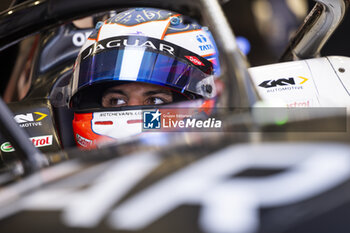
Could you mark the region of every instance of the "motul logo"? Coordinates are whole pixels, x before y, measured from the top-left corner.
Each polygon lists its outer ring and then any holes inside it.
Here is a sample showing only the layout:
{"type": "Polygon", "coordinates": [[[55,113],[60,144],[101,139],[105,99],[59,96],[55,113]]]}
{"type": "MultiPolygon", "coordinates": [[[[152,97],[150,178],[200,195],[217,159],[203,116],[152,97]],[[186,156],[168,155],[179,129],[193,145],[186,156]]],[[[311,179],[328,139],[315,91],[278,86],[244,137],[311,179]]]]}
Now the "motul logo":
{"type": "Polygon", "coordinates": [[[197,57],[193,56],[184,56],[189,60],[193,63],[193,64],[201,66],[205,66],[197,57]]]}
{"type": "MultiPolygon", "coordinates": [[[[276,87],[279,86],[296,85],[295,80],[292,76],[291,78],[285,78],[274,80],[268,80],[264,81],[258,85],[261,87],[266,88],[276,87]]],[[[300,77],[303,81],[298,84],[302,84],[305,83],[308,79],[301,76],[298,76],[299,79],[300,77]]]]}

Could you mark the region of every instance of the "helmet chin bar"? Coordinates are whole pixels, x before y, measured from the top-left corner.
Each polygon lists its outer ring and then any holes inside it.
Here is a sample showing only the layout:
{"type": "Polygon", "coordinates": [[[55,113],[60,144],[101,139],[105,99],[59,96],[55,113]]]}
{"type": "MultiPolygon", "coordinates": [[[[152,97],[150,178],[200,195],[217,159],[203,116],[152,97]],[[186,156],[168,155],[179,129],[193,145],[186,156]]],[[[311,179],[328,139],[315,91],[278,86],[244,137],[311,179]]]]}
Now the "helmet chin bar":
{"type": "Polygon", "coordinates": [[[318,57],[322,48],[340,24],[350,3],[350,0],[314,0],[317,2],[312,10],[307,17],[303,24],[291,40],[289,45],[279,61],[299,60],[318,57]]]}

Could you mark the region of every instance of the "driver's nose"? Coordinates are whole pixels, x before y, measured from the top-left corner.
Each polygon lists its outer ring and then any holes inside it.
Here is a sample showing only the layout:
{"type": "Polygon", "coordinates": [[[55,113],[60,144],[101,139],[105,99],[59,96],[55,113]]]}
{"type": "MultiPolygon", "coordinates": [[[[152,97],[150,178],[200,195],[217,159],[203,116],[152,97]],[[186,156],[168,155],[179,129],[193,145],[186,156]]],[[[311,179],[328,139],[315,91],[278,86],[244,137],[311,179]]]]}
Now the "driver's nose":
{"type": "Polygon", "coordinates": [[[135,96],[130,98],[129,97],[128,104],[126,105],[131,106],[138,106],[143,105],[143,99],[140,97],[135,96]]]}

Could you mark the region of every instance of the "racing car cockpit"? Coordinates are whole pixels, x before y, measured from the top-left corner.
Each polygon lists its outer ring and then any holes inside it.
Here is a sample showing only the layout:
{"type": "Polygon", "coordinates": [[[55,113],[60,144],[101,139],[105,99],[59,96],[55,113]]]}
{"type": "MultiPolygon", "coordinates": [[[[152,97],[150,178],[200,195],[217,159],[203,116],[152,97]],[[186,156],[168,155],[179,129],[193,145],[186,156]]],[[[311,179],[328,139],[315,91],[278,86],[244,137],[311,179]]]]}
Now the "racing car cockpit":
{"type": "MultiPolygon", "coordinates": [[[[212,0],[105,0],[101,1],[91,0],[16,0],[16,4],[0,14],[0,52],[13,50],[17,55],[7,83],[1,86],[6,104],[0,99],[0,232],[116,232],[251,233],[272,233],[349,232],[350,149],[349,118],[346,107],[350,107],[350,57],[320,57],[320,50],[340,22],[350,4],[350,0],[318,0],[278,63],[248,68],[246,57],[242,54],[221,7],[228,1],[212,0]]],[[[253,1],[264,5],[269,0],[253,1]]]]}
{"type": "MultiPolygon", "coordinates": [[[[214,80],[218,78],[220,70],[216,45],[209,30],[190,18],[174,12],[152,8],[131,8],[120,12],[110,11],[92,16],[45,31],[26,40],[30,51],[22,55],[27,58],[24,65],[30,67],[12,78],[18,83],[17,92],[7,89],[9,103],[17,97],[13,93],[18,93],[19,102],[10,105],[15,114],[14,118],[21,128],[26,129],[33,144],[44,152],[58,150],[63,147],[71,147],[75,145],[82,147],[94,147],[98,140],[118,139],[141,132],[141,119],[125,118],[126,114],[143,115],[127,109],[130,105],[155,105],[206,98],[203,103],[192,104],[193,109],[195,105],[209,107],[216,95],[214,80]],[[120,92],[125,93],[124,89],[131,85],[129,95],[135,95],[137,85],[131,83],[138,83],[143,88],[147,87],[149,95],[141,104],[128,104],[130,96],[116,99],[117,89],[107,89],[114,85],[123,87],[120,92]],[[109,111],[108,118],[91,112],[109,111]],[[77,26],[88,21],[89,28],[81,28],[77,26]],[[109,112],[117,107],[118,112],[109,112]],[[116,121],[116,126],[109,123],[116,121]],[[138,127],[129,125],[137,123],[138,127]],[[121,117],[113,119],[116,115],[121,117]],[[118,104],[122,100],[124,104],[118,104]]],[[[14,150],[9,142],[5,141],[3,153],[11,154],[14,150]]]]}
{"type": "MultiPolygon", "coordinates": [[[[191,107],[201,107],[196,102],[199,96],[212,99],[216,96],[214,85],[223,83],[225,90],[214,105],[234,109],[244,108],[248,110],[262,99],[278,102],[278,106],[291,107],[336,106],[335,101],[342,106],[348,102],[349,98],[346,78],[350,59],[342,57],[315,58],[324,44],[341,20],[348,5],[348,1],[340,1],[336,8],[331,7],[329,2],[318,2],[282,59],[287,62],[247,69],[247,63],[238,48],[235,38],[217,1],[200,1],[176,3],[152,1],[142,1],[142,8],[138,8],[140,3],[127,3],[109,0],[102,8],[94,1],[84,4],[84,10],[69,1],[29,1],[15,6],[4,13],[4,20],[0,29],[7,32],[2,35],[1,49],[5,49],[25,38],[21,43],[10,48],[18,49],[21,55],[14,65],[15,69],[4,93],[4,98],[13,112],[16,123],[26,131],[31,142],[44,153],[58,151],[65,148],[90,145],[100,135],[119,138],[107,129],[115,120],[86,116],[101,106],[96,100],[103,93],[102,89],[108,87],[115,81],[125,84],[136,81],[160,85],[171,89],[172,96],[179,100],[190,99],[191,107]],[[168,9],[190,17],[179,17],[171,11],[151,11],[144,10],[155,6],[168,9]],[[162,30],[160,25],[149,28],[141,23],[154,21],[164,26],[162,30]],[[28,11],[25,22],[18,20],[24,11],[28,11]],[[89,127],[90,133],[82,135],[83,130],[78,128],[89,127]],[[142,50],[125,49],[130,45],[134,45],[142,50]],[[134,66],[138,61],[139,67],[128,70],[123,67],[134,66]],[[315,24],[318,28],[317,38],[313,35],[315,24]],[[173,76],[164,74],[166,69],[171,70],[173,76]],[[329,80],[332,80],[332,93],[329,92],[329,80]],[[92,66],[99,60],[104,66],[92,66]],[[96,91],[88,90],[96,83],[96,91]],[[134,16],[127,9],[131,8],[136,12],[134,16]],[[39,17],[42,13],[48,15],[43,19],[39,17]],[[194,35],[187,37],[186,30],[194,35]],[[119,56],[120,60],[108,59],[119,56]],[[136,77],[136,72],[141,73],[140,77],[136,77]],[[332,17],[324,16],[324,11],[332,17]],[[323,24],[315,23],[319,19],[323,24]],[[198,77],[193,80],[187,77],[198,77]],[[213,43],[212,36],[217,44],[213,43]]],[[[0,142],[1,148],[1,157],[6,160],[16,153],[9,140],[2,138],[0,142]]]]}
{"type": "MultiPolygon", "coordinates": [[[[101,119],[91,124],[97,118],[90,113],[102,107],[98,100],[101,95],[102,89],[108,87],[117,81],[125,85],[134,81],[162,86],[171,92],[171,102],[187,101],[192,103],[182,106],[197,108],[203,105],[207,107],[213,106],[216,93],[214,82],[219,82],[219,61],[216,45],[209,30],[196,22],[204,19],[198,10],[198,3],[189,4],[190,8],[182,7],[180,3],[167,5],[172,11],[148,9],[159,3],[143,3],[144,8],[134,8],[135,3],[125,5],[120,1],[111,1],[105,9],[113,8],[110,10],[97,10],[78,14],[69,10],[67,15],[53,14],[43,20],[35,16],[47,6],[60,12],[70,6],[60,0],[48,3],[37,1],[16,6],[7,16],[17,18],[23,8],[31,9],[28,17],[34,17],[40,23],[28,20],[26,25],[19,26],[27,29],[19,32],[16,20],[9,20],[7,26],[13,30],[14,39],[9,34],[2,48],[6,48],[16,43],[24,37],[20,33],[31,34],[13,48],[19,49],[21,55],[14,65],[16,72],[14,72],[5,91],[4,98],[13,112],[16,123],[26,131],[31,142],[44,153],[58,151],[65,148],[91,145],[101,135],[114,138],[121,138],[116,133],[106,129],[114,119],[101,119]],[[204,97],[210,101],[202,101],[200,97],[204,97]],[[94,65],[99,60],[102,66],[94,65]],[[139,69],[134,65],[139,61],[139,69]],[[109,60],[114,57],[120,60],[109,60]],[[38,30],[40,34],[32,34],[38,30]],[[177,12],[184,13],[183,17],[177,12]],[[129,52],[128,47],[132,47],[129,52]]],[[[238,85],[232,85],[234,91],[228,93],[231,99],[239,103],[243,98],[231,98],[235,95],[246,96],[245,91],[250,90],[249,105],[257,99],[255,91],[243,82],[238,85]],[[243,86],[240,92],[238,86],[243,86]]],[[[8,139],[2,137],[0,142],[1,146],[1,157],[5,160],[17,152],[8,139]]],[[[147,105],[157,104],[160,99],[162,104],[165,99],[154,98],[147,105]]],[[[238,71],[238,76],[247,77],[249,73],[238,71]]],[[[125,129],[118,130],[125,136],[125,129]]],[[[227,70],[236,70],[232,67],[228,66],[227,70]]],[[[131,121],[126,119],[124,124],[131,121]]],[[[215,20],[213,16],[209,21],[215,20]]],[[[233,37],[232,42],[236,45],[233,37]]]]}

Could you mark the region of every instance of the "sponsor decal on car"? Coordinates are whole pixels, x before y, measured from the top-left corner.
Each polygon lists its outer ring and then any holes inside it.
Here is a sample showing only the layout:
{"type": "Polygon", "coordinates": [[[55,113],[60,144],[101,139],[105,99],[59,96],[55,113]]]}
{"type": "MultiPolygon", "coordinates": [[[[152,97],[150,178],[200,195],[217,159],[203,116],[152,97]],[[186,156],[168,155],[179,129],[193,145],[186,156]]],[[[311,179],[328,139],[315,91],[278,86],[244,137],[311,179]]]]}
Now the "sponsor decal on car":
{"type": "MultiPolygon", "coordinates": [[[[29,138],[29,139],[33,144],[36,147],[44,147],[52,145],[53,140],[52,142],[53,136],[51,135],[46,135],[42,136],[38,136],[29,138]]],[[[15,150],[10,143],[11,142],[6,142],[1,145],[1,151],[6,152],[11,152],[15,151],[15,150]]]]}
{"type": "MultiPolygon", "coordinates": [[[[213,151],[198,158],[189,160],[180,155],[163,157],[156,153],[137,153],[116,158],[99,165],[98,169],[94,166],[72,166],[70,176],[26,196],[18,209],[19,217],[23,213],[41,213],[62,217],[56,220],[57,227],[64,227],[60,232],[64,232],[68,229],[84,229],[91,232],[101,232],[101,226],[111,232],[144,232],[144,229],[155,229],[165,223],[181,223],[184,206],[193,212],[198,221],[192,221],[198,232],[257,232],[261,223],[261,208],[280,210],[273,213],[283,213],[292,206],[298,209],[309,205],[311,210],[326,195],[337,194],[336,189],[340,192],[350,177],[349,146],[335,147],[335,144],[319,145],[300,143],[293,145],[292,150],[289,143],[276,143],[255,145],[247,144],[233,145],[213,151]],[[168,166],[175,158],[187,166],[168,166]],[[160,167],[164,169],[163,176],[153,176],[160,167]],[[243,216],[245,221],[235,216],[243,216]],[[53,203],[53,198],[58,201],[53,203]],[[281,156],[282,150],[285,156],[281,156]]],[[[41,218],[35,218],[39,223],[41,218]]]]}
{"type": "Polygon", "coordinates": [[[267,92],[283,91],[294,90],[303,89],[303,84],[309,80],[305,77],[299,76],[295,78],[294,77],[284,78],[273,80],[266,80],[260,83],[258,86],[268,89],[267,92]]]}
{"type": "Polygon", "coordinates": [[[6,142],[2,144],[1,147],[1,151],[6,152],[10,152],[14,151],[14,149],[9,142],[6,142]]]}
{"type": "Polygon", "coordinates": [[[35,147],[43,147],[47,146],[52,145],[52,135],[46,135],[44,136],[33,137],[31,138],[30,139],[35,147]]]}
{"type": "Polygon", "coordinates": [[[305,100],[307,101],[294,101],[290,103],[287,104],[287,107],[291,108],[298,107],[310,107],[311,105],[310,100],[305,100]]]}
{"type": "Polygon", "coordinates": [[[24,127],[24,128],[36,126],[42,126],[42,122],[41,121],[47,117],[47,114],[39,112],[34,112],[32,113],[18,114],[14,116],[14,120],[18,123],[20,127],[24,127]]]}

